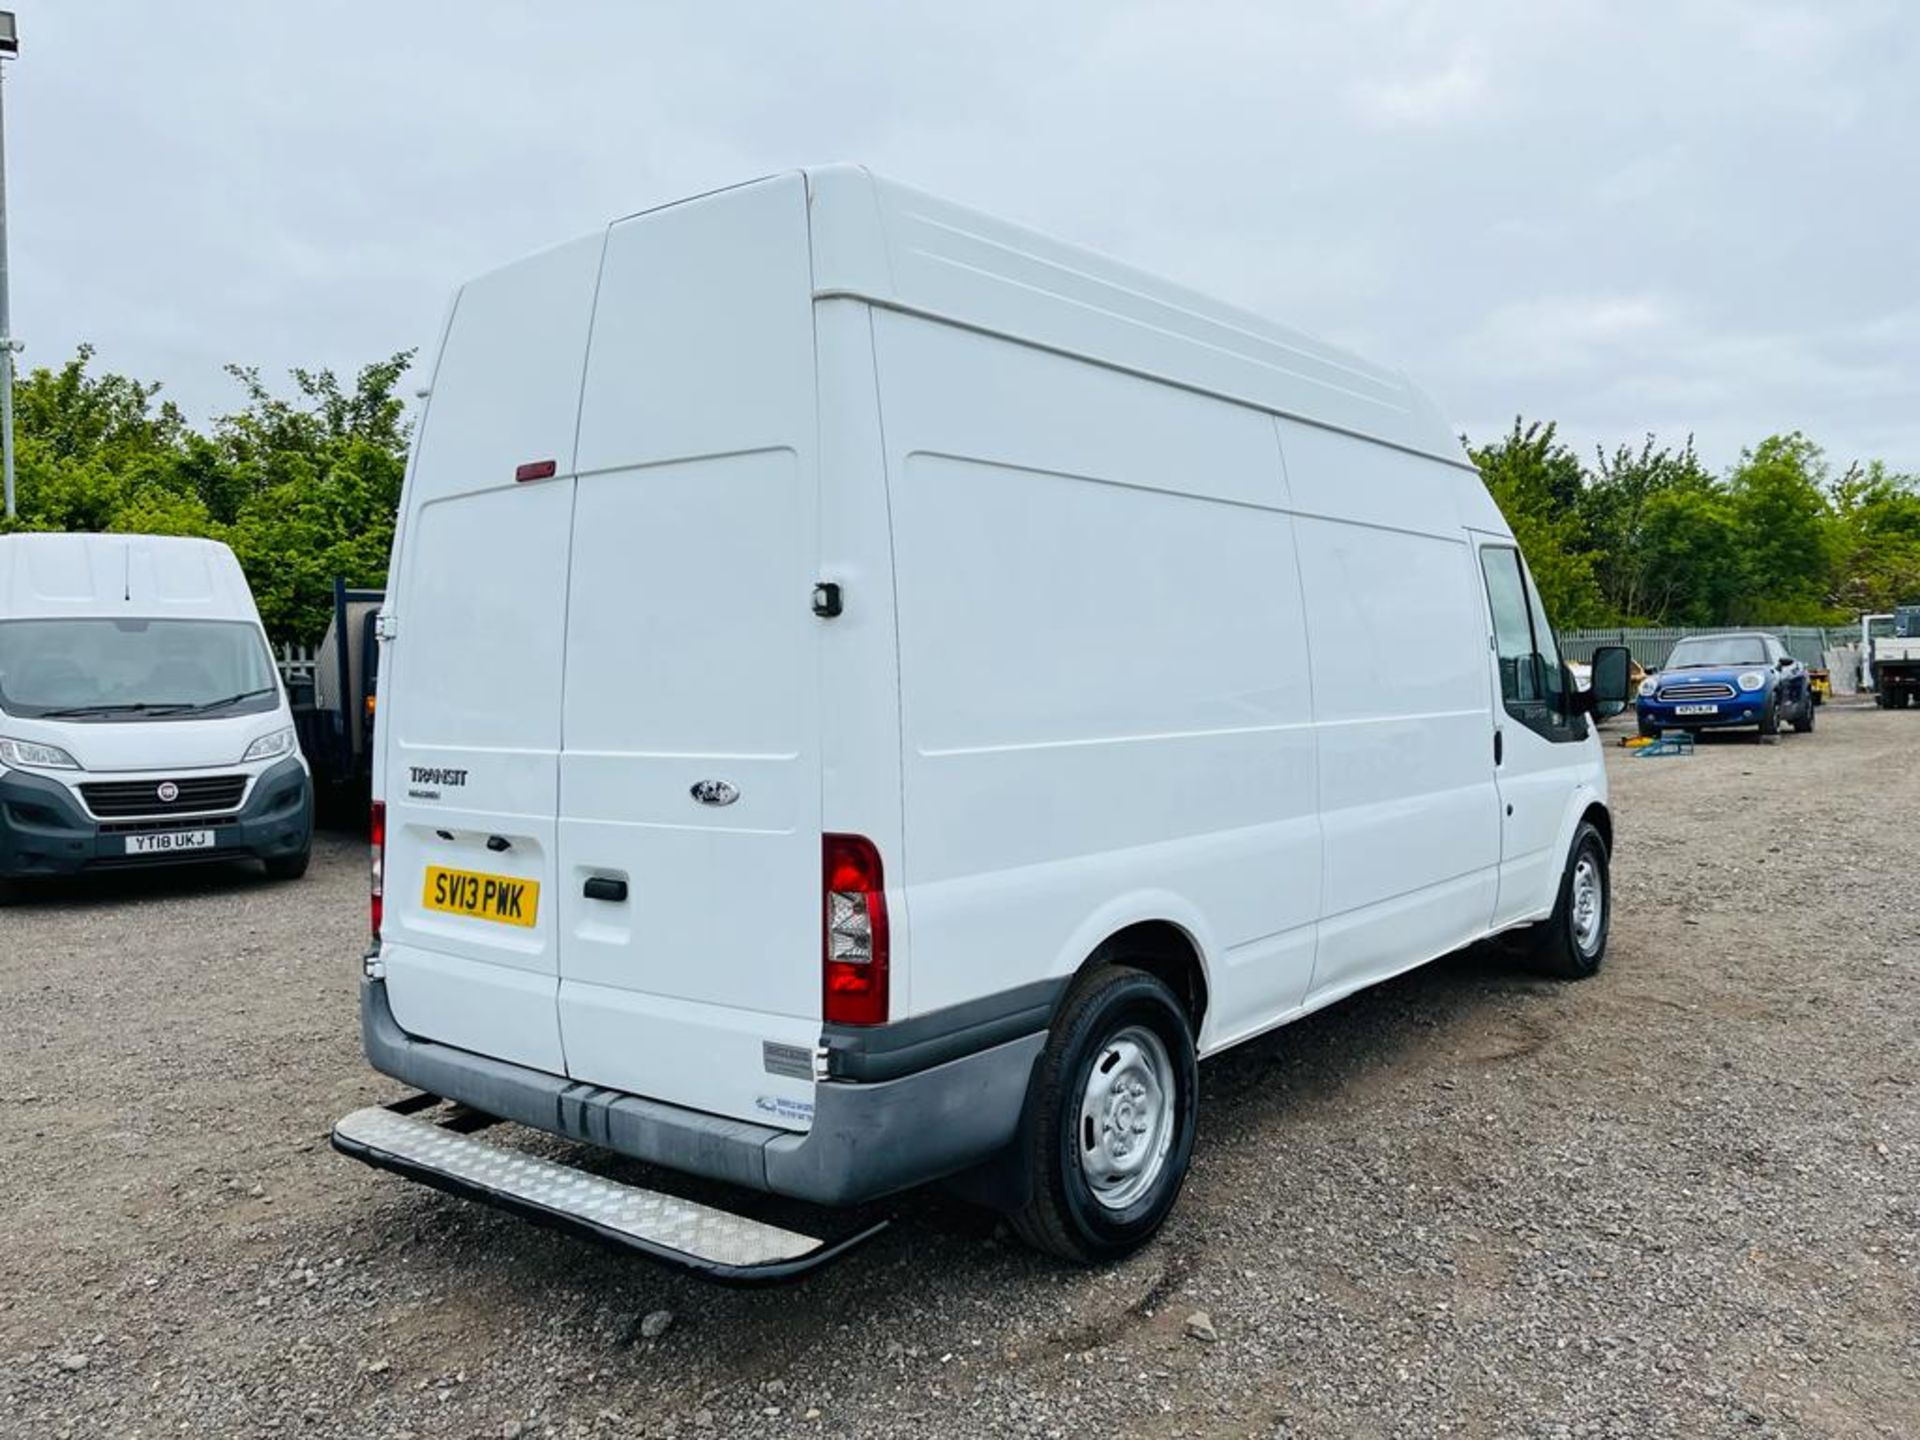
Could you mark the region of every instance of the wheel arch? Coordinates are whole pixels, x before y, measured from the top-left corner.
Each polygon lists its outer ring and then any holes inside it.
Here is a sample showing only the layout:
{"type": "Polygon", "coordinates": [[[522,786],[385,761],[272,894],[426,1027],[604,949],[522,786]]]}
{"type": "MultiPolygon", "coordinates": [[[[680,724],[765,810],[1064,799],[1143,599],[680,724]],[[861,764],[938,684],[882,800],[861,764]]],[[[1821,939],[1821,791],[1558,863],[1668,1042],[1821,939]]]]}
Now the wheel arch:
{"type": "Polygon", "coordinates": [[[1575,828],[1581,823],[1591,823],[1599,833],[1608,853],[1609,860],[1614,850],[1614,832],[1612,815],[1606,804],[1594,798],[1584,807],[1575,828]]]}
{"type": "Polygon", "coordinates": [[[1213,951],[1207,926],[1197,910],[1182,898],[1167,892],[1131,896],[1090,915],[1062,948],[1054,973],[1078,977],[1100,966],[1125,961],[1161,978],[1180,1000],[1193,1027],[1196,1044],[1200,1044],[1215,992],[1208,957],[1213,951]]]}

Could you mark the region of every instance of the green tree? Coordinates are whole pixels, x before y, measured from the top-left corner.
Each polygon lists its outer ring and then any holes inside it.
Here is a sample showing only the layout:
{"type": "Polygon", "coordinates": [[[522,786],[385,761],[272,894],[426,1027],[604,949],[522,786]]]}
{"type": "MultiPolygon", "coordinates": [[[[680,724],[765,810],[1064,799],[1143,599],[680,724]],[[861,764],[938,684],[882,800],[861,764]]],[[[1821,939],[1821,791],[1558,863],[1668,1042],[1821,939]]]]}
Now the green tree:
{"type": "Polygon", "coordinates": [[[1817,624],[1837,617],[1828,598],[1834,587],[1830,515],[1825,489],[1827,468],[1820,448],[1798,432],[1768,438],[1746,452],[1730,474],[1727,489],[1731,528],[1740,552],[1745,581],[1724,619],[1741,624],[1817,624]]]}
{"type": "Polygon", "coordinates": [[[1596,574],[1596,556],[1586,547],[1579,510],[1585,478],[1577,455],[1557,439],[1553,423],[1527,422],[1517,416],[1510,434],[1490,445],[1467,449],[1520,545],[1550,616],[1557,626],[1580,626],[1605,622],[1610,617],[1596,574]]]}
{"type": "Polygon", "coordinates": [[[1691,437],[1678,451],[1662,446],[1649,434],[1637,449],[1624,445],[1598,452],[1596,467],[1578,501],[1583,545],[1595,558],[1595,578],[1601,589],[1609,621],[1625,624],[1671,624],[1666,607],[1673,601],[1672,553],[1656,554],[1650,547],[1649,519],[1660,517],[1662,544],[1669,540],[1680,517],[1705,512],[1655,503],[1676,495],[1713,496],[1719,484],[1694,453],[1691,437]]]}
{"type": "Polygon", "coordinates": [[[362,368],[349,387],[327,370],[294,370],[292,397],[276,395],[252,368],[230,367],[246,399],[242,408],[217,420],[209,435],[192,430],[176,407],[158,399],[160,386],[90,370],[92,351],[84,346],[59,370],[39,369],[22,378],[16,392],[20,517],[0,528],[195,535],[219,539],[234,547],[276,640],[313,641],[322,633],[330,613],[331,584],[336,575],[357,586],[383,585],[411,427],[395,390],[412,357],[406,351],[362,368]]]}
{"type": "Polygon", "coordinates": [[[1881,462],[1851,467],[1830,489],[1829,551],[1833,561],[1833,580],[1826,598],[1831,606],[1845,614],[1885,612],[1897,605],[1920,602],[1920,477],[1889,473],[1881,462]]]}
{"type": "Polygon", "coordinates": [[[1676,486],[1657,492],[1647,499],[1636,530],[1634,563],[1640,573],[1642,607],[1632,617],[1663,625],[1705,627],[1725,624],[1737,609],[1747,580],[1729,502],[1719,484],[1704,486],[1676,486]]]}

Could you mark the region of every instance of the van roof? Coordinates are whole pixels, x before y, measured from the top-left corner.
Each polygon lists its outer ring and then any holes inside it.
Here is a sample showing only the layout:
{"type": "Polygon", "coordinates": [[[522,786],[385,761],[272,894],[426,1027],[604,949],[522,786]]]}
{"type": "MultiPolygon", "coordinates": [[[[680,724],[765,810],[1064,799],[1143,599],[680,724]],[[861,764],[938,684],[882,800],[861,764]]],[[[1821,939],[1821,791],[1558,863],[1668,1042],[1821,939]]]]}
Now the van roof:
{"type": "Polygon", "coordinates": [[[990,332],[1393,445],[1470,469],[1459,439],[1435,405],[1406,375],[1113,259],[874,175],[862,166],[837,165],[807,169],[815,297],[844,295],[990,332]]]}
{"type": "Polygon", "coordinates": [[[0,537],[0,619],[113,614],[144,618],[177,617],[256,621],[258,617],[246,580],[230,548],[219,542],[200,538],[121,535],[33,533],[0,537]]]}

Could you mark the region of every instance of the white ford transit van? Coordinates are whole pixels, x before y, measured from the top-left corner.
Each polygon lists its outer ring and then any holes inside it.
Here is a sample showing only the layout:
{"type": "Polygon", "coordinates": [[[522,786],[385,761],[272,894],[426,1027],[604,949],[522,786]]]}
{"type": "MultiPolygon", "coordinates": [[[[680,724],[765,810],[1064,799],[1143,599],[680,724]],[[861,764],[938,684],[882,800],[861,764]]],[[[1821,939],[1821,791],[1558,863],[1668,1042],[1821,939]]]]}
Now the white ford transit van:
{"type": "Polygon", "coordinates": [[[1509,530],[1439,413],[1402,375],[1107,260],[843,166],[778,176],[646,212],[466,285],[447,320],[405,496],[388,595],[376,768],[374,937],[361,994],[369,1060],[422,1093],[342,1119],[334,1143],[357,1158],[728,1279],[773,1278],[819,1262],[839,1244],[577,1170],[474,1133],[497,1117],[745,1189],[846,1206],[944,1176],[1007,1208],[1030,1241],[1079,1261],[1122,1255],[1154,1233],[1177,1197],[1194,1139],[1197,1060],[1482,937],[1525,927],[1540,965],[1569,978],[1592,973],[1606,950],[1610,816],[1593,716],[1625,702],[1624,651],[1597,657],[1591,691],[1575,690],[1509,530]]]}
{"type": "Polygon", "coordinates": [[[210,540],[126,535],[27,534],[0,537],[0,896],[29,879],[128,867],[256,857],[278,879],[304,874],[312,841],[312,797],[306,764],[297,749],[288,702],[246,580],[230,549],[210,540]]]}

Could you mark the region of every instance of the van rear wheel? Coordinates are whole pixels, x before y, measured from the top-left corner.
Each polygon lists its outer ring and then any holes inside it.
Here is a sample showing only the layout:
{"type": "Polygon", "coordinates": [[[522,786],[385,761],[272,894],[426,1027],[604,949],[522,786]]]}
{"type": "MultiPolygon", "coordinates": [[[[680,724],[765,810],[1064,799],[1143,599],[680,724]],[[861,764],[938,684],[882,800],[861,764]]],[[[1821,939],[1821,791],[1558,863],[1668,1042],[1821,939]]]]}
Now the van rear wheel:
{"type": "Polygon", "coordinates": [[[1091,970],[1071,991],[1052,1028],[1036,1078],[1022,1143],[1027,1149],[1033,1185],[1026,1206],[1009,1218],[1016,1234],[1036,1248],[1081,1264],[1115,1260],[1142,1246],[1156,1233],[1176,1202],[1191,1158],[1197,1102],[1197,1058],[1189,1017],[1161,979],[1123,964],[1091,970]]]}

